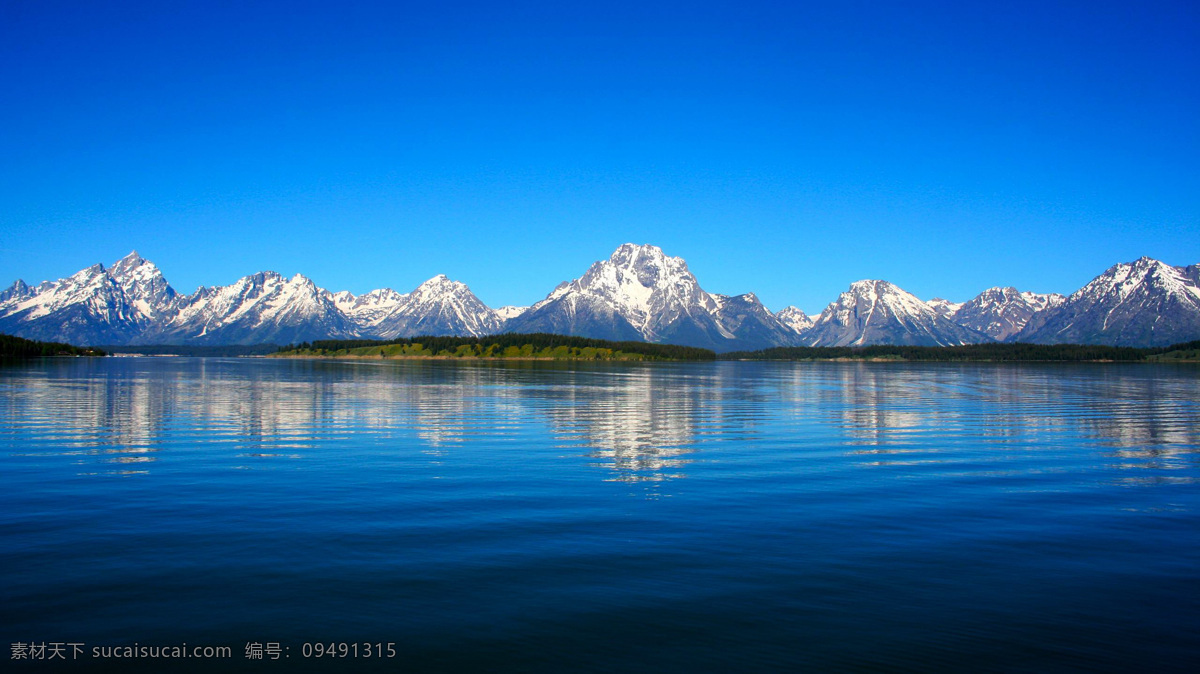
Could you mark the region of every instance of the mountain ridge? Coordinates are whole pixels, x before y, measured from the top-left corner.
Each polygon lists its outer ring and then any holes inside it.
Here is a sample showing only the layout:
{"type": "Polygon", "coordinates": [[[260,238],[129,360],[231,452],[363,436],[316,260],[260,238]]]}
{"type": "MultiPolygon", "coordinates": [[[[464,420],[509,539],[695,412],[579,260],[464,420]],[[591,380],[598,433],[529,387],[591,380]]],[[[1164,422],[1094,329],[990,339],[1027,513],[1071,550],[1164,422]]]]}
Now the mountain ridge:
{"type": "Polygon", "coordinates": [[[964,303],[937,298],[925,302],[886,280],[858,280],[815,317],[791,306],[772,314],[753,293],[724,295],[705,291],[682,258],[669,256],[655,245],[625,243],[574,280],[561,282],[541,300],[529,306],[488,307],[463,283],[438,274],[405,293],[384,287],[361,294],[328,291],[300,273],[289,278],[272,271],[257,272],[224,286],[201,287],[188,296],[175,292],[157,266],[134,251],[108,267],[97,263],[61,279],[32,286],[20,279],[0,292],[0,331],[31,339],[86,344],[244,345],[269,342],[284,343],[343,338],[390,339],[420,335],[478,336],[508,332],[546,332],[602,339],[688,345],[724,352],[787,346],[950,345],[990,342],[1087,343],[1129,346],[1158,346],[1200,338],[1200,264],[1178,268],[1148,257],[1114,265],[1069,296],[1035,293],[1002,286],[988,289],[964,303]]]}

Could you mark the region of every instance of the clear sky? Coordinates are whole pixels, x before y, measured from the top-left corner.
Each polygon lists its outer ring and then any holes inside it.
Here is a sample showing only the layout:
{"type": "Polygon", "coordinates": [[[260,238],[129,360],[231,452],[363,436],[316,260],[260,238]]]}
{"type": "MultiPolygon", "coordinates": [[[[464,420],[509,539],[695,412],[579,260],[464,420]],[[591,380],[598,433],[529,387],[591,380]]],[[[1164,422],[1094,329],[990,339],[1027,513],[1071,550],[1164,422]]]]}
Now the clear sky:
{"type": "Polygon", "coordinates": [[[729,294],[753,291],[774,311],[790,303],[815,313],[858,278],[885,278],[926,299],[937,295],[962,301],[993,285],[1069,293],[1114,263],[1148,255],[1176,265],[1200,263],[1200,2],[1172,2],[648,2],[202,2],[94,3],[3,0],[0,17],[0,284],[62,277],[95,262],[111,263],[133,249],[157,263],[179,292],[226,283],[262,269],[305,274],[329,290],[410,289],[438,272],[465,282],[489,305],[532,303],[626,241],[652,243],[686,259],[706,290],[729,294]]]}

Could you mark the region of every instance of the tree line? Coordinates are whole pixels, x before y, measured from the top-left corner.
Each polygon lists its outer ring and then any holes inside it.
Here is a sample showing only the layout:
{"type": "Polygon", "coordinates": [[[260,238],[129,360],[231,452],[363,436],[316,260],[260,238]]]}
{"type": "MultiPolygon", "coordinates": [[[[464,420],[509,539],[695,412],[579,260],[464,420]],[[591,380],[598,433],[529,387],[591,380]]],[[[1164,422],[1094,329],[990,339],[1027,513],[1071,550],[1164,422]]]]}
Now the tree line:
{"type": "Polygon", "coordinates": [[[106,355],[103,350],[92,347],[78,347],[64,343],[35,341],[5,334],[0,334],[0,358],[31,358],[51,356],[102,356],[106,355]]]}
{"type": "Polygon", "coordinates": [[[719,358],[725,360],[778,360],[887,359],[936,362],[959,361],[965,362],[974,361],[1001,362],[1020,361],[1073,362],[1098,361],[1135,362],[1171,352],[1200,349],[1200,340],[1163,347],[1144,348],[1096,345],[1005,343],[991,343],[936,347],[926,346],[880,345],[857,347],[778,347],[755,351],[740,351],[721,354],[719,358]]]}
{"type": "Polygon", "coordinates": [[[632,341],[617,342],[583,337],[545,333],[505,333],[480,337],[458,336],[421,336],[388,340],[319,340],[280,347],[278,354],[330,355],[347,354],[354,349],[358,355],[374,355],[368,350],[379,349],[382,355],[411,355],[465,357],[535,357],[601,359],[622,357],[615,354],[639,356],[643,360],[713,360],[717,357],[713,351],[695,347],[632,341]]]}

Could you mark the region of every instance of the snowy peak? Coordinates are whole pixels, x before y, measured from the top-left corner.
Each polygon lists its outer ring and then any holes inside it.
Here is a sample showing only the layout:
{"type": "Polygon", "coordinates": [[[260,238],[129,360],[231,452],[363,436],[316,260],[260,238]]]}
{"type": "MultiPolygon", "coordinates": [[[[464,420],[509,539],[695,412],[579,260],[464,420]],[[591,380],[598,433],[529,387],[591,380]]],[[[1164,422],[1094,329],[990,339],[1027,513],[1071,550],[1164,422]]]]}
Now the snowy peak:
{"type": "Polygon", "coordinates": [[[108,270],[98,262],[64,279],[44,282],[32,289],[22,282],[15,283],[0,298],[0,331],[51,341],[67,341],[78,344],[114,343],[129,339],[149,326],[174,300],[175,294],[153,265],[135,254],[125,258],[108,270]]]}
{"type": "Polygon", "coordinates": [[[22,280],[18,279],[7,289],[0,292],[0,306],[12,300],[28,297],[32,292],[31,288],[22,280]]]}
{"type": "Polygon", "coordinates": [[[944,318],[951,319],[956,312],[963,306],[963,303],[955,303],[945,299],[936,297],[927,302],[928,306],[933,309],[936,313],[944,318]]]}
{"type": "Polygon", "coordinates": [[[341,291],[330,295],[331,299],[339,310],[361,326],[373,326],[407,296],[388,288],[374,290],[356,296],[348,291],[341,291]]]}
{"type": "Polygon", "coordinates": [[[998,341],[1007,341],[1015,337],[1028,323],[1034,315],[1065,302],[1065,297],[1057,294],[1040,294],[1027,291],[1023,292],[1011,287],[994,287],[986,290],[971,300],[962,304],[952,317],[956,323],[983,333],[998,341]]]}
{"type": "Polygon", "coordinates": [[[424,335],[481,335],[502,331],[571,334],[614,340],[641,340],[698,346],[723,351],[800,344],[823,346],[889,344],[948,345],[992,340],[1133,345],[1163,345],[1200,338],[1200,264],[1178,268],[1148,257],[1112,266],[1069,297],[1018,291],[1011,287],[992,287],[962,305],[939,298],[924,302],[886,280],[856,281],[815,319],[792,306],[772,315],[752,292],[733,296],[705,292],[682,258],[669,256],[658,246],[626,243],[589,267],[579,278],[562,283],[532,307],[487,308],[466,285],[439,273],[407,294],[384,288],[357,295],[347,291],[331,293],[298,272],[289,278],[272,271],[258,272],[226,286],[202,287],[188,297],[176,295],[157,266],[134,251],[109,267],[96,263],[68,277],[31,286],[19,280],[0,293],[0,331],[34,339],[87,344],[171,343],[227,344],[280,343],[343,338],[388,338],[424,335]]]}
{"type": "Polygon", "coordinates": [[[173,310],[177,300],[177,294],[155,264],[141,257],[136,250],[117,262],[108,271],[120,286],[129,300],[142,315],[151,320],[157,319],[173,310]]]}
{"type": "Polygon", "coordinates": [[[1084,300],[1101,300],[1120,303],[1131,297],[1156,293],[1163,293],[1176,296],[1188,303],[1194,303],[1198,301],[1195,265],[1191,267],[1174,267],[1148,257],[1142,257],[1131,263],[1117,264],[1071,295],[1068,299],[1073,302],[1084,300]]]}
{"type": "Polygon", "coordinates": [[[880,280],[862,280],[854,283],[821,313],[802,340],[809,346],[862,346],[876,344],[895,344],[941,346],[986,341],[986,337],[974,331],[957,325],[942,316],[925,302],[889,282],[880,280]]]}
{"type": "Polygon", "coordinates": [[[813,326],[814,322],[814,318],[809,316],[795,306],[789,306],[776,313],[776,318],[784,325],[791,329],[798,334],[805,332],[813,326]]]}
{"type": "Polygon", "coordinates": [[[527,306],[521,306],[508,305],[497,308],[495,311],[501,319],[506,321],[517,317],[521,315],[531,307],[527,306]]]}
{"type": "Polygon", "coordinates": [[[370,324],[360,323],[365,333],[385,339],[423,335],[465,335],[478,336],[497,332],[503,320],[498,314],[479,300],[465,283],[452,280],[443,274],[438,274],[421,284],[410,293],[403,295],[390,290],[372,292],[377,294],[373,300],[380,309],[387,308],[375,317],[370,324]]]}
{"type": "Polygon", "coordinates": [[[696,305],[715,308],[710,297],[701,288],[682,258],[667,256],[658,246],[627,243],[618,247],[608,260],[594,263],[583,276],[566,287],[560,286],[552,296],[574,292],[611,305],[618,315],[632,326],[648,340],[654,341],[661,335],[662,322],[656,319],[666,313],[672,316],[676,312],[696,305]]]}
{"type": "Polygon", "coordinates": [[[195,294],[180,301],[177,312],[161,325],[138,339],[144,343],[246,344],[272,342],[283,343],[354,336],[352,325],[338,310],[329,293],[317,287],[313,281],[299,273],[288,279],[273,271],[264,271],[242,278],[228,286],[199,289],[195,294]]]}
{"type": "Polygon", "coordinates": [[[153,265],[143,258],[134,250],[123,258],[114,263],[110,270],[115,277],[121,277],[142,266],[148,264],[153,265]]]}
{"type": "Polygon", "coordinates": [[[578,279],[560,284],[546,298],[505,323],[505,330],[517,332],[552,332],[618,340],[639,340],[693,345],[725,350],[792,343],[795,333],[784,326],[751,295],[728,297],[705,292],[682,258],[667,255],[658,246],[627,243],[618,247],[608,259],[596,262],[578,279]]]}
{"type": "Polygon", "coordinates": [[[1061,304],[1035,316],[1016,338],[1021,341],[1048,343],[1082,343],[1159,346],[1195,339],[1200,333],[1200,265],[1174,267],[1147,256],[1131,262],[1114,265],[1070,296],[1061,304]]]}
{"type": "Polygon", "coordinates": [[[411,295],[414,301],[421,303],[436,302],[471,292],[465,283],[450,280],[445,274],[439,274],[417,286],[411,295]]]}

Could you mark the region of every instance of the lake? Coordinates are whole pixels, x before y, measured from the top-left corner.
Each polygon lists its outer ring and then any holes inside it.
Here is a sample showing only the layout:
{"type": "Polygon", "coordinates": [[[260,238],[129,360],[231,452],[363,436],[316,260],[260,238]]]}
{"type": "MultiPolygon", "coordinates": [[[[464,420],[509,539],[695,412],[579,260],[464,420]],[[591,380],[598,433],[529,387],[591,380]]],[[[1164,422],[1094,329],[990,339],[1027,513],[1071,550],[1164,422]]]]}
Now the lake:
{"type": "Polygon", "coordinates": [[[109,358],[45,360],[0,368],[0,629],[11,651],[56,643],[74,663],[4,659],[18,671],[114,669],[177,670],[649,671],[1183,671],[1200,662],[1200,367],[1138,364],[632,363],[306,361],[263,359],[109,358]],[[113,647],[228,646],[228,658],[165,661],[145,654],[117,661],[113,647]]]}

